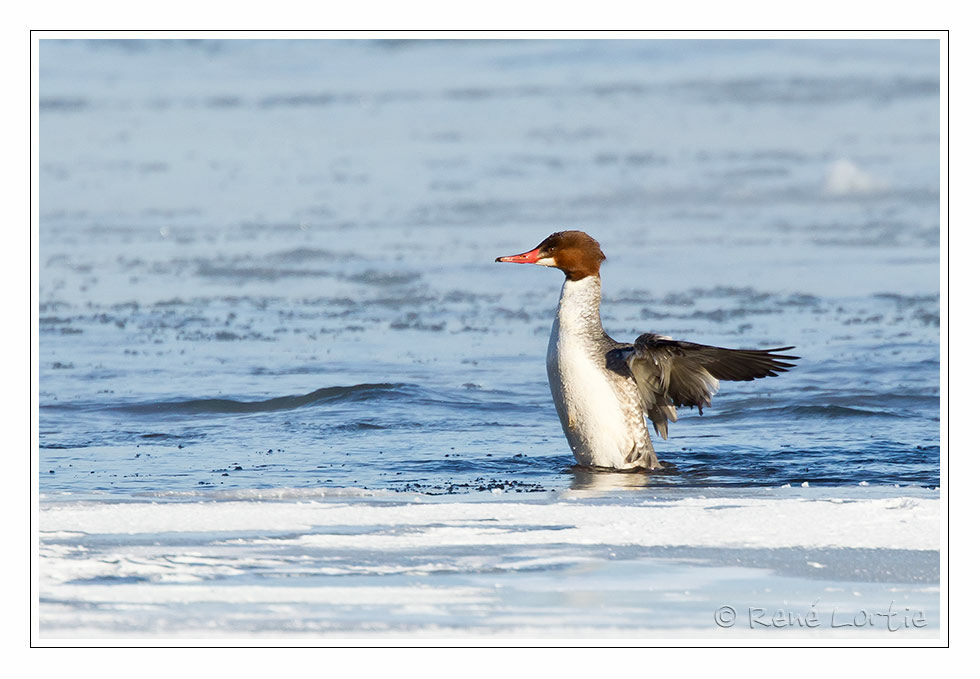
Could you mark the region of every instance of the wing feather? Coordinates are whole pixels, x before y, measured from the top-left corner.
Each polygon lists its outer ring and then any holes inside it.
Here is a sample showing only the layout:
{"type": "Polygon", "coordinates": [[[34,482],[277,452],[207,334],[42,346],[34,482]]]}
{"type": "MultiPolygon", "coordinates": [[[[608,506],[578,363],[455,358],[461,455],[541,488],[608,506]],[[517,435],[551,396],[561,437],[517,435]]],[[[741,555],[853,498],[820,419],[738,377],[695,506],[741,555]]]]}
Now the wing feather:
{"type": "Polygon", "coordinates": [[[666,336],[654,334],[643,334],[624,353],[624,357],[637,383],[645,410],[662,438],[667,439],[668,421],[677,422],[676,406],[698,407],[699,413],[711,405],[711,398],[719,389],[719,380],[746,381],[777,375],[791,368],[798,357],[780,353],[793,349],[792,346],[761,350],[730,349],[675,340],[666,336]]]}

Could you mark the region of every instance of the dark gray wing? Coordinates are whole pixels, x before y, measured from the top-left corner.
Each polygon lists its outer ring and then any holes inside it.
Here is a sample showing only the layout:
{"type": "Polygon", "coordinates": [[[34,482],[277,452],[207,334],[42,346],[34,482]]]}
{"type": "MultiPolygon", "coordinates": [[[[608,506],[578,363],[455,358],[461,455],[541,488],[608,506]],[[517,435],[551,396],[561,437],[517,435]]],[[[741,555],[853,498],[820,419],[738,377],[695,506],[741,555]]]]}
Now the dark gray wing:
{"type": "Polygon", "coordinates": [[[677,422],[676,406],[698,407],[700,413],[711,404],[711,397],[719,389],[719,380],[746,381],[776,375],[793,367],[798,357],[779,353],[795,348],[791,346],[762,350],[729,349],[675,340],[663,335],[643,334],[633,343],[631,350],[624,351],[624,358],[635,378],[647,413],[662,438],[667,439],[668,421],[677,422]]]}

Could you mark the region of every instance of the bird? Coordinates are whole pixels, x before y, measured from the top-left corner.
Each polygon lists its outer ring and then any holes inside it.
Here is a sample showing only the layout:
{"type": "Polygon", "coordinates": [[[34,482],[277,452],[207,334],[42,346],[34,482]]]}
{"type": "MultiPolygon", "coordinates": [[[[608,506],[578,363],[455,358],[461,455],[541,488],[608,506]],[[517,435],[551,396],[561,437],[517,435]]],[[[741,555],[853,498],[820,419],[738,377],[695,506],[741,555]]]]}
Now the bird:
{"type": "Polygon", "coordinates": [[[731,349],[682,341],[657,333],[642,333],[632,344],[615,341],[604,331],[600,316],[601,287],[600,266],[606,258],[597,241],[583,231],[569,230],[553,233],[533,249],[517,255],[497,257],[496,262],[531,264],[559,269],[565,276],[547,350],[546,366],[550,388],[559,420],[576,462],[579,466],[617,470],[655,470],[664,467],[656,455],[645,417],[651,421],[658,435],[667,440],[669,422],[677,422],[677,407],[697,407],[700,415],[718,390],[720,380],[747,381],[787,372],[800,357],[782,353],[796,348],[791,346],[768,349],[731,349]]]}

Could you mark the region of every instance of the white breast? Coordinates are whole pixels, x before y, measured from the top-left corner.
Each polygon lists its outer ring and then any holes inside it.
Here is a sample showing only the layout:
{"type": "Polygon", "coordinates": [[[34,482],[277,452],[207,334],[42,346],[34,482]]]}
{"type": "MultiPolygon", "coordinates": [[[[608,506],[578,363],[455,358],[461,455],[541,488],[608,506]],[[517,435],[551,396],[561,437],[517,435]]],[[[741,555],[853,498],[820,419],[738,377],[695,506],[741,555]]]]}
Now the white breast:
{"type": "Polygon", "coordinates": [[[580,465],[620,468],[626,452],[632,448],[632,438],[627,429],[621,402],[610,381],[581,344],[568,337],[562,338],[561,333],[553,331],[548,357],[548,375],[555,406],[570,446],[580,465]]]}

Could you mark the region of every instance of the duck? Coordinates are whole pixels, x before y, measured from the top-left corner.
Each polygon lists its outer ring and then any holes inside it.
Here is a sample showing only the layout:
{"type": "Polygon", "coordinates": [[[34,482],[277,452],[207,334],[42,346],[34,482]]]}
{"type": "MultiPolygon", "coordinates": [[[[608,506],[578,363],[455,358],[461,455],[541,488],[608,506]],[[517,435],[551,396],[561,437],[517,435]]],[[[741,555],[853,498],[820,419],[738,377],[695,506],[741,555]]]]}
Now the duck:
{"type": "Polygon", "coordinates": [[[731,349],[678,340],[664,334],[643,333],[631,343],[617,342],[605,332],[600,315],[601,292],[600,267],[606,258],[596,240],[581,230],[554,232],[529,251],[515,255],[496,257],[496,262],[530,264],[559,269],[565,276],[547,349],[546,366],[551,393],[561,426],[578,466],[614,470],[657,470],[664,466],[656,454],[646,421],[647,417],[662,440],[668,438],[668,423],[676,422],[678,407],[698,408],[699,415],[710,405],[721,381],[749,381],[778,375],[794,367],[799,357],[783,353],[796,347],[788,346],[770,349],[731,349]]]}

